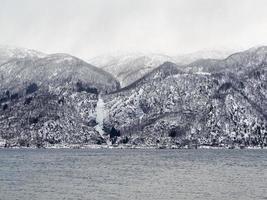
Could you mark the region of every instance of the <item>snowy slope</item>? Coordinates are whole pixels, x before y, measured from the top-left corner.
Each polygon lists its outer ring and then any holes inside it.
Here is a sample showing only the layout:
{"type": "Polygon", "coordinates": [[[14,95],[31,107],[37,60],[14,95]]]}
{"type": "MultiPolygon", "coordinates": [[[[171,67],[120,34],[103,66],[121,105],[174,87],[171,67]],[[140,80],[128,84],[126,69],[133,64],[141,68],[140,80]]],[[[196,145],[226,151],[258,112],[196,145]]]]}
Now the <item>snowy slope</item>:
{"type": "MultiPolygon", "coordinates": [[[[183,147],[197,144],[214,146],[223,145],[267,146],[267,47],[260,47],[233,54],[224,59],[209,59],[199,60],[187,65],[180,66],[172,62],[164,62],[157,67],[150,67],[143,77],[139,71],[125,87],[120,88],[117,80],[110,74],[73,56],[65,54],[52,54],[41,58],[31,57],[13,59],[0,66],[0,138],[6,140],[8,146],[40,146],[60,144],[111,144],[118,144],[178,147],[183,147]]],[[[132,70],[131,66],[137,66],[138,71],[146,58],[147,57],[129,58],[123,55],[127,69],[132,70]]],[[[114,67],[118,71],[123,70],[115,64],[110,70],[114,67]]],[[[110,58],[100,61],[107,62],[110,58]]]]}
{"type": "Polygon", "coordinates": [[[51,54],[40,58],[28,56],[21,58],[14,58],[4,63],[0,67],[0,137],[6,141],[6,146],[34,146],[41,147],[45,146],[71,144],[75,145],[82,144],[100,144],[105,143],[101,130],[96,127],[97,123],[101,123],[101,115],[99,115],[99,104],[98,96],[119,89],[119,82],[110,74],[73,56],[66,54],[51,54]]]}
{"type": "Polygon", "coordinates": [[[202,59],[223,59],[230,55],[232,51],[220,51],[204,50],[188,54],[173,56],[173,57],[161,54],[129,53],[123,53],[116,55],[107,55],[99,56],[89,60],[89,64],[90,63],[107,71],[114,75],[120,82],[122,87],[125,87],[129,85],[142,77],[151,71],[165,62],[169,61],[170,62],[176,63],[183,66],[195,61],[202,59]]]}
{"type": "Polygon", "coordinates": [[[39,59],[26,57],[26,58],[14,59],[0,66],[0,72],[1,78],[0,80],[2,88],[0,89],[10,89],[15,88],[19,89],[27,83],[35,83],[40,86],[50,87],[55,86],[63,86],[67,84],[74,85],[79,82],[89,85],[105,92],[116,90],[119,86],[118,82],[108,73],[81,60],[77,58],[70,55],[64,54],[51,54],[39,59]]]}
{"type": "Polygon", "coordinates": [[[226,51],[220,50],[222,51],[216,50],[201,50],[203,51],[199,51],[187,54],[179,55],[174,57],[175,62],[180,65],[186,65],[198,60],[207,59],[224,59],[226,58],[234,52],[235,51],[224,50],[226,51]]]}
{"type": "Polygon", "coordinates": [[[184,67],[185,71],[190,72],[204,72],[208,73],[225,72],[239,73],[243,73],[247,70],[245,69],[250,69],[254,67],[256,67],[267,62],[267,47],[265,46],[261,46],[263,47],[252,48],[245,51],[232,54],[226,58],[224,59],[201,59],[189,64],[184,67]]]}
{"type": "MultiPolygon", "coordinates": [[[[110,94],[105,97],[106,107],[109,108],[109,117],[105,120],[106,126],[114,126],[122,134],[121,138],[126,137],[134,144],[157,145],[175,145],[182,146],[190,144],[225,145],[267,145],[266,137],[267,133],[267,67],[265,46],[234,54],[226,59],[218,61],[223,69],[219,72],[202,73],[182,72],[178,70],[172,70],[173,73],[150,73],[140,82],[143,84],[134,84],[117,92],[110,94]]],[[[175,67],[175,64],[167,63],[160,66],[160,71],[166,69],[170,66],[175,67]]],[[[206,66],[213,65],[213,61],[206,61],[206,66]]]]}
{"type": "Polygon", "coordinates": [[[146,74],[165,62],[174,60],[170,57],[165,55],[159,54],[155,54],[133,53],[127,53],[125,54],[121,54],[113,56],[109,55],[100,56],[89,60],[89,64],[90,63],[114,75],[118,79],[121,84],[121,87],[124,87],[134,82],[142,77],[146,74]]]}
{"type": "Polygon", "coordinates": [[[45,56],[45,54],[41,52],[34,50],[30,49],[22,48],[7,46],[0,45],[0,65],[12,59],[17,58],[41,58],[45,56]]]}

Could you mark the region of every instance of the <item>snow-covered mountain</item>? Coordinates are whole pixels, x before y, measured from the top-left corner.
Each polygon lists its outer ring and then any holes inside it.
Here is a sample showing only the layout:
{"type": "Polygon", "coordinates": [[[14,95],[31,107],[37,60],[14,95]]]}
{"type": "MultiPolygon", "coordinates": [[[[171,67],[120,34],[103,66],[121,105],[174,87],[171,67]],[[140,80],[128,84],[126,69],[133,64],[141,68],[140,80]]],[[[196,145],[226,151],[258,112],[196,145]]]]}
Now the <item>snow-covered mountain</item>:
{"type": "MultiPolygon", "coordinates": [[[[8,61],[0,66],[0,139],[6,140],[6,146],[46,146],[58,144],[74,144],[79,145],[90,144],[121,145],[119,144],[152,146],[157,147],[180,147],[201,145],[218,146],[267,146],[267,47],[260,47],[233,54],[224,59],[202,59],[187,65],[178,65],[170,61],[164,62],[157,67],[152,67],[141,77],[139,72],[121,89],[118,82],[112,75],[77,58],[66,54],[54,54],[39,58],[16,58],[8,61]]],[[[147,58],[139,57],[131,60],[132,64],[126,65],[130,71],[135,61],[138,71],[147,58]]],[[[115,66],[118,71],[123,69],[115,66]]]]}
{"type": "Polygon", "coordinates": [[[232,54],[226,58],[224,59],[204,59],[198,60],[185,66],[184,70],[188,72],[197,72],[210,73],[227,72],[238,73],[243,73],[247,70],[246,69],[250,70],[250,69],[258,66],[267,62],[267,47],[265,46],[260,46],[262,47],[252,48],[245,51],[232,54]]]}
{"type": "MultiPolygon", "coordinates": [[[[117,92],[107,95],[105,99],[109,112],[109,116],[105,122],[108,127],[114,126],[120,132],[120,136],[117,142],[119,143],[126,138],[132,144],[154,146],[160,145],[165,146],[180,146],[201,144],[204,145],[246,145],[267,145],[267,68],[265,47],[260,48],[253,49],[235,54],[224,60],[217,61],[223,69],[217,72],[211,71],[209,73],[181,72],[180,69],[175,70],[176,64],[166,63],[159,67],[159,71],[167,69],[172,66],[173,70],[169,73],[149,73],[145,78],[141,80],[142,84],[139,84],[140,80],[117,92]]],[[[204,67],[213,65],[214,60],[206,60],[204,67]]]]}
{"type": "Polygon", "coordinates": [[[220,51],[205,50],[196,52],[193,53],[180,55],[171,57],[163,54],[141,53],[120,53],[116,55],[108,55],[98,56],[88,61],[98,67],[105,70],[114,75],[120,82],[122,87],[125,87],[129,85],[142,77],[165,62],[172,62],[177,64],[183,66],[198,60],[207,59],[223,59],[227,57],[231,54],[230,51],[220,51]]]}
{"type": "Polygon", "coordinates": [[[10,46],[6,46],[0,45],[0,65],[12,59],[21,58],[41,58],[45,56],[46,54],[43,53],[35,50],[22,48],[14,47],[10,46]]]}
{"type": "Polygon", "coordinates": [[[94,87],[103,92],[108,92],[113,91],[119,88],[119,83],[108,73],[75,57],[67,54],[52,54],[46,56],[42,58],[25,58],[13,59],[0,66],[0,70],[1,78],[0,80],[2,88],[0,89],[18,89],[28,83],[35,83],[40,86],[49,87],[68,85],[74,85],[78,82],[80,82],[91,86],[89,87],[94,87]]]}
{"type": "Polygon", "coordinates": [[[209,59],[224,59],[231,55],[234,51],[226,50],[201,50],[203,51],[199,51],[191,53],[175,56],[173,58],[177,64],[181,65],[185,65],[189,64],[198,60],[209,59]]]}
{"type": "Polygon", "coordinates": [[[73,56],[65,54],[51,54],[41,58],[32,57],[14,58],[6,62],[0,66],[0,138],[7,140],[6,146],[36,146],[53,145],[59,143],[63,144],[100,143],[103,139],[92,123],[91,119],[96,117],[96,110],[99,93],[108,93],[119,89],[119,84],[115,78],[108,73],[73,56]]]}
{"type": "Polygon", "coordinates": [[[159,54],[154,54],[134,53],[128,53],[124,54],[119,54],[114,56],[112,55],[106,55],[93,58],[88,62],[112,74],[120,81],[121,87],[125,87],[139,79],[160,65],[167,61],[175,61],[170,57],[165,55],[159,54]]]}

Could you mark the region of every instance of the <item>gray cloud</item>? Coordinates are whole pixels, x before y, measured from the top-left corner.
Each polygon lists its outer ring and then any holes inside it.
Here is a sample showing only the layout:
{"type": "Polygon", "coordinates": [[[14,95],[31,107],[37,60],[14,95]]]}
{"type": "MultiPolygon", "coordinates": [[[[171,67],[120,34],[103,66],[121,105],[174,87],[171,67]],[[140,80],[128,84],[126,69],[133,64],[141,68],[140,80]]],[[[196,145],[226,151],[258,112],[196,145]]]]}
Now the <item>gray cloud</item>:
{"type": "Polygon", "coordinates": [[[0,0],[0,44],[6,44],[42,50],[49,53],[58,52],[67,52],[85,58],[89,58],[97,55],[115,51],[142,51],[159,52],[169,54],[187,53],[205,48],[207,49],[224,47],[229,48],[244,48],[261,44],[267,44],[267,14],[266,10],[267,6],[266,0],[143,0],[22,0],[0,0]]]}

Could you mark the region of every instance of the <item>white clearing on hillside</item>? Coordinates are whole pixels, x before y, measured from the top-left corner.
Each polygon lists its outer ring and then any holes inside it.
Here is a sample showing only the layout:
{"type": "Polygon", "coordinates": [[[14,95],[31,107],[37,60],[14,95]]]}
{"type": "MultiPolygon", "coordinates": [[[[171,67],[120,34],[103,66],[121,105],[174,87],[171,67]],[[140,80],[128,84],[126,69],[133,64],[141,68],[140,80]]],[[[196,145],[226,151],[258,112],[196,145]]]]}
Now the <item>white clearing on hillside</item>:
{"type": "Polygon", "coordinates": [[[95,127],[96,130],[98,131],[102,138],[106,138],[104,136],[105,131],[104,133],[103,128],[104,118],[106,117],[105,104],[103,100],[99,94],[99,97],[96,108],[96,119],[97,125],[95,127]]]}

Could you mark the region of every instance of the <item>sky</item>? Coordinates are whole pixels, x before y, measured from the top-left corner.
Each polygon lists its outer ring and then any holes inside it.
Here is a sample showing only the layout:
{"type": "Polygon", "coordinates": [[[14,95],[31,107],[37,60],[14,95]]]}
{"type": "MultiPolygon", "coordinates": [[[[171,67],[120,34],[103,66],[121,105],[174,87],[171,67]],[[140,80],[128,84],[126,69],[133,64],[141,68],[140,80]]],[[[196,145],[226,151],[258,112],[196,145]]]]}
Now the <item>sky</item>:
{"type": "Polygon", "coordinates": [[[176,55],[207,49],[244,49],[267,44],[267,0],[262,0],[0,0],[0,44],[35,49],[48,53],[68,53],[83,58],[91,58],[99,55],[110,54],[114,52],[135,51],[176,55]]]}

